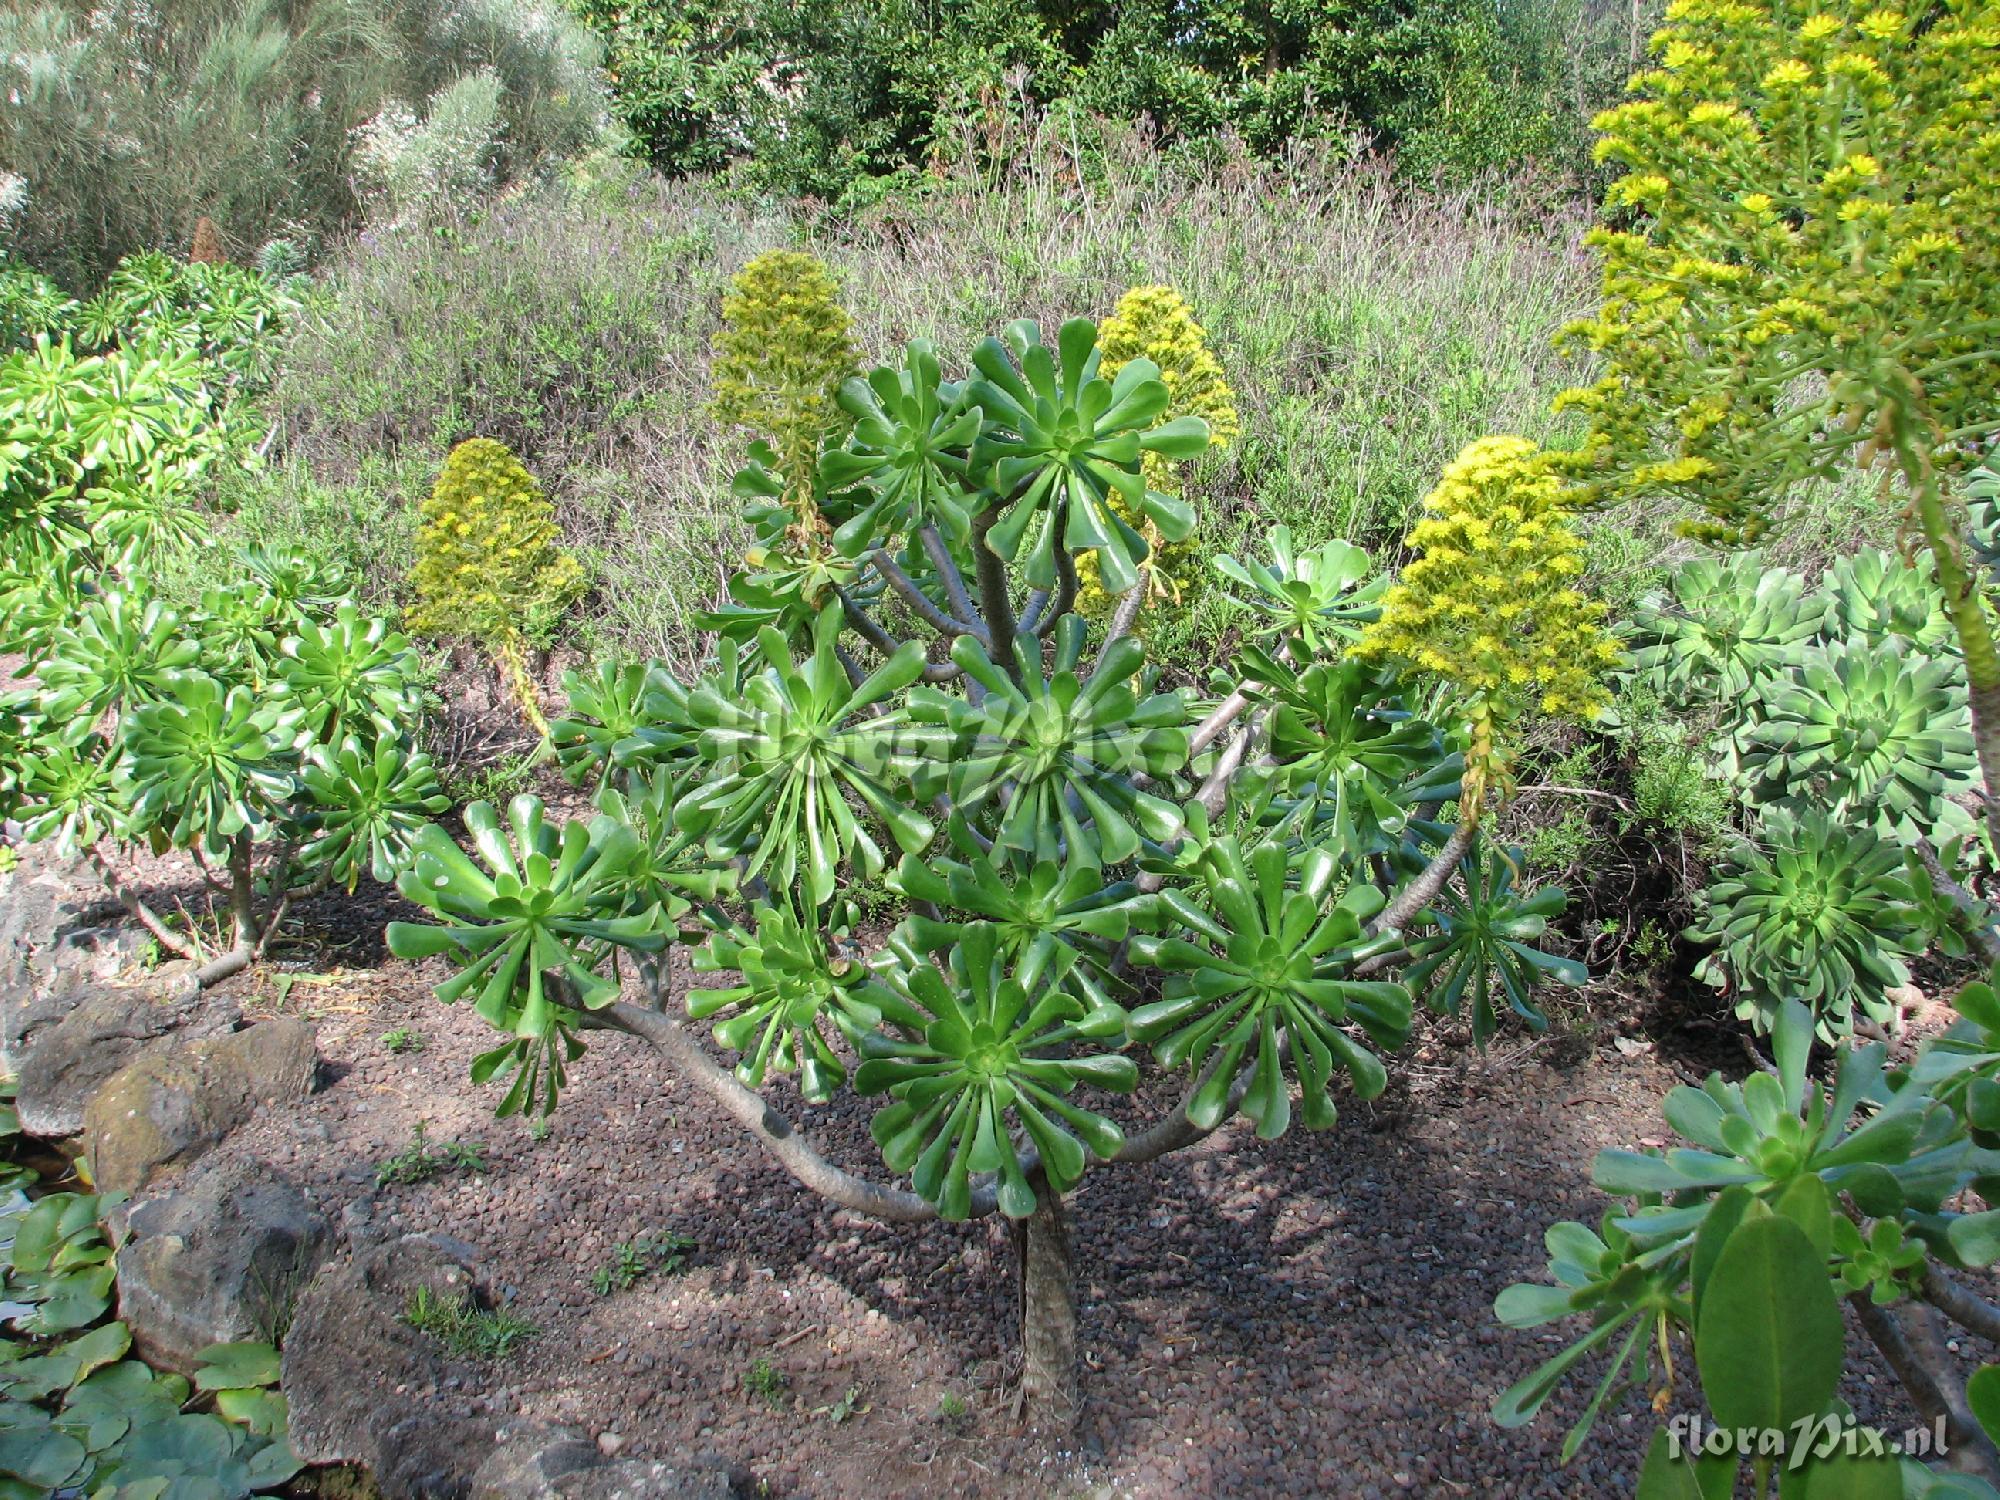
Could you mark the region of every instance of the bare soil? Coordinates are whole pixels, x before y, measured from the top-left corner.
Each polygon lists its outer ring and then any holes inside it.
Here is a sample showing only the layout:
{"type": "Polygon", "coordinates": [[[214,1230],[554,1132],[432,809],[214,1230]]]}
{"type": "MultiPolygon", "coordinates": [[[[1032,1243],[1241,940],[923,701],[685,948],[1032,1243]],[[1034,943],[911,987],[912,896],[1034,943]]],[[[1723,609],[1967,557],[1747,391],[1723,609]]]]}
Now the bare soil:
{"type": "MultiPolygon", "coordinates": [[[[742,1466],[773,1495],[813,1497],[1374,1495],[1574,1496],[1628,1493],[1652,1423],[1640,1392],[1614,1403],[1582,1456],[1559,1468],[1556,1450],[1588,1391],[1581,1381],[1528,1431],[1501,1432],[1486,1414],[1496,1394],[1580,1329],[1514,1333],[1491,1318],[1495,1293],[1542,1270],[1541,1230],[1563,1216],[1594,1221],[1607,1204],[1587,1181],[1598,1148],[1662,1141],[1657,1103],[1689,1066],[1647,1042],[1550,1048],[1517,1046],[1481,1060],[1443,1030],[1418,1039],[1383,1101],[1348,1104],[1336,1130],[1260,1144],[1241,1120],[1195,1148],[1146,1167],[1096,1171],[1072,1197],[1087,1408],[1078,1431],[1058,1442],[1022,1430],[1010,1407],[1014,1252],[1004,1223],[888,1228],[823,1206],[633,1038],[595,1035],[545,1140],[490,1114],[499,1091],[472,1087],[466,1068],[492,1037],[468,1007],[442,1007],[429,992],[439,974],[383,957],[377,935],[389,902],[343,898],[323,911],[341,926],[291,972],[277,965],[231,983],[249,1013],[283,1011],[315,1019],[327,1084],[299,1107],[261,1115],[217,1150],[261,1160],[299,1184],[354,1239],[439,1230],[477,1247],[484,1284],[539,1334],[507,1359],[462,1362],[440,1389],[409,1392],[410,1401],[466,1413],[580,1424],[625,1455],[715,1454],[742,1466]],[[601,1296],[590,1282],[621,1242],[672,1231],[696,1242],[684,1268],[601,1296]],[[476,1145],[485,1167],[378,1188],[376,1166],[405,1148],[420,1121],[433,1141],[476,1145]],[[421,1051],[392,1054],[381,1038],[401,1027],[422,1037],[421,1051]],[[761,1359],[784,1383],[766,1395],[749,1376],[761,1359]]],[[[881,1176],[862,1100],[809,1110],[783,1086],[774,1099],[836,1161],[881,1176]]],[[[1908,1425],[1881,1371],[1856,1359],[1848,1395],[1864,1415],[1908,1425]]],[[[1173,1106],[1175,1080],[1164,1080],[1130,1107],[1136,1121],[1173,1106]]]]}
{"type": "MultiPolygon", "coordinates": [[[[1613,1399],[1581,1455],[1564,1468],[1557,1451],[1603,1366],[1590,1363],[1531,1428],[1507,1433],[1487,1416],[1494,1396],[1582,1331],[1581,1325],[1515,1333],[1493,1320],[1492,1298],[1512,1281],[1542,1277],[1542,1230],[1561,1217],[1595,1222],[1608,1205],[1587,1174],[1599,1148],[1666,1143],[1658,1103],[1673,1084],[1750,1066],[1736,1024],[1683,1003],[1589,990],[1570,1005],[1556,1040],[1507,1040],[1481,1058],[1454,1024],[1433,1022],[1392,1065],[1390,1093],[1370,1105],[1348,1100],[1337,1128],[1261,1144],[1241,1119],[1196,1147],[1147,1166],[1094,1171],[1071,1197],[1086,1407],[1078,1430],[1057,1441],[1023,1429],[1013,1410],[1014,1249],[1005,1223],[888,1227],[824,1206],[635,1038],[596,1033],[545,1139],[491,1114],[501,1091],[468,1082],[470,1060],[496,1041],[469,1006],[443,1007],[430,992],[445,970],[390,960],[381,944],[384,921],[421,915],[367,883],[302,905],[274,959],[216,992],[250,1015],[299,1014],[316,1022],[324,1085],[301,1105],[261,1114],[212,1153],[259,1160],[295,1182],[356,1244],[414,1231],[444,1232],[476,1247],[484,1286],[538,1334],[506,1359],[461,1361],[440,1388],[408,1391],[410,1403],[465,1414],[579,1424],[623,1456],[719,1455],[778,1497],[963,1497],[1596,1496],[1629,1493],[1655,1423],[1641,1391],[1613,1399]],[[683,1269],[601,1295],[591,1284],[621,1243],[671,1232],[695,1242],[683,1269]],[[433,1142],[476,1146],[484,1167],[378,1186],[377,1166],[408,1147],[419,1123],[433,1142]],[[393,1053],[382,1038],[401,1029],[421,1037],[421,1050],[393,1053]],[[762,1391],[751,1370],[761,1360],[783,1383],[762,1391]]],[[[832,1160],[879,1179],[885,1171],[866,1130],[871,1100],[808,1108],[783,1084],[771,1098],[832,1160]]],[[[1863,1418],[1899,1430],[1915,1421],[1897,1387],[1855,1338],[1845,1394],[1863,1418]]],[[[197,871],[172,857],[140,862],[136,882],[159,910],[208,906],[197,871]]],[[[1141,1124],[1174,1107],[1184,1079],[1159,1079],[1116,1113],[1141,1124]]],[[[546,773],[537,791],[572,816],[582,799],[546,773]]],[[[471,705],[457,738],[490,734],[491,702],[471,705]]],[[[1969,1371],[1991,1354],[1967,1339],[1953,1349],[1969,1371]]],[[[1671,1392],[1669,1410],[1699,1410],[1697,1391],[1671,1392]]]]}

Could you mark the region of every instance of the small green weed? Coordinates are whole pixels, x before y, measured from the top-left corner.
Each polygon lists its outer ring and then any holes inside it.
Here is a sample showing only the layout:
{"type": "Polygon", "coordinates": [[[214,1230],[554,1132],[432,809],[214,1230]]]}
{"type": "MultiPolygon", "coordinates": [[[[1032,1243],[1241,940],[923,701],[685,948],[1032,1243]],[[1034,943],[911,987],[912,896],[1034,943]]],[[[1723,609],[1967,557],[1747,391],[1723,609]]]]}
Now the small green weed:
{"type": "Polygon", "coordinates": [[[775,1409],[781,1405],[782,1396],[790,1384],[784,1373],[776,1368],[768,1358],[760,1357],[751,1362],[743,1373],[743,1383],[746,1391],[763,1399],[775,1409]]]}
{"type": "Polygon", "coordinates": [[[379,1039],[381,1046],[390,1053],[399,1055],[424,1051],[425,1042],[422,1034],[405,1024],[383,1033],[379,1039]]]}
{"type": "Polygon", "coordinates": [[[850,1385],[839,1400],[829,1405],[814,1409],[812,1416],[824,1417],[830,1425],[839,1425],[855,1416],[867,1414],[872,1408],[861,1403],[861,1388],[857,1385],[850,1385]]]}
{"type": "Polygon", "coordinates": [[[378,1163],[376,1175],[377,1186],[416,1184],[451,1171],[480,1172],[487,1170],[483,1148],[460,1141],[431,1143],[428,1137],[426,1124],[420,1122],[413,1127],[411,1142],[403,1151],[378,1163]]]}
{"type": "Polygon", "coordinates": [[[673,1274],[683,1269],[687,1252],[695,1248],[696,1240],[676,1232],[655,1236],[643,1236],[616,1246],[612,1261],[596,1270],[591,1277],[592,1288],[601,1296],[628,1289],[641,1279],[652,1273],[673,1274]]]}
{"type": "Polygon", "coordinates": [[[971,1426],[972,1416],[968,1403],[955,1392],[947,1391],[939,1397],[933,1419],[937,1424],[955,1435],[964,1433],[971,1426]]]}
{"type": "Polygon", "coordinates": [[[1529,834],[1524,847],[1524,857],[1529,869],[1560,872],[1570,870],[1582,862],[1595,839],[1588,820],[1581,812],[1570,812],[1554,823],[1541,824],[1529,834]]]}
{"type": "Polygon", "coordinates": [[[503,808],[516,795],[531,788],[534,772],[541,759],[538,748],[520,754],[504,756],[497,760],[481,765],[439,766],[439,775],[444,789],[458,807],[481,800],[503,808]]]}
{"type": "Polygon", "coordinates": [[[406,1324],[443,1344],[450,1352],[464,1357],[504,1360],[539,1333],[535,1326],[503,1309],[483,1310],[474,1305],[468,1293],[441,1294],[424,1285],[411,1291],[404,1315],[406,1324]]]}

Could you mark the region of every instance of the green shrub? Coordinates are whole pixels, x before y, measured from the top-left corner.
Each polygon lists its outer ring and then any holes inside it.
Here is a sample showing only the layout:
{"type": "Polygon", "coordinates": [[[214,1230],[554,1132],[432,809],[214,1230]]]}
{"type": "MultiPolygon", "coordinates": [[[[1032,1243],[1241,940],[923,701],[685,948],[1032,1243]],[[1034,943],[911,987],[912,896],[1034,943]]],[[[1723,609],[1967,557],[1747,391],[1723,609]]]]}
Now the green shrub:
{"type": "Polygon", "coordinates": [[[1585,168],[1587,116],[1613,97],[1657,4],[1608,11],[1576,0],[1519,0],[1504,6],[1465,6],[1445,0],[1321,0],[1281,7],[1230,0],[1135,0],[1062,5],[1026,0],[938,8],[907,0],[786,5],[662,4],[662,0],[570,0],[608,44],[616,107],[638,150],[665,172],[705,171],[741,159],[754,182],[849,203],[868,200],[918,167],[964,153],[977,165],[1003,154],[1023,115],[1044,107],[1088,128],[1088,116],[1150,122],[1168,141],[1210,143],[1227,134],[1274,158],[1296,142],[1361,143],[1398,154],[1414,176],[1467,174],[1534,163],[1576,173],[1585,168]]]}
{"type": "Polygon", "coordinates": [[[593,42],[559,10],[532,0],[484,0],[460,6],[429,0],[306,0],[280,7],[257,0],[165,0],[159,5],[116,5],[92,19],[61,3],[30,3],[0,12],[0,66],[12,103],[0,120],[0,161],[22,180],[23,201],[0,242],[74,289],[89,289],[126,253],[154,248],[184,254],[200,216],[212,219],[230,253],[245,260],[275,236],[324,240],[356,217],[355,156],[359,144],[423,131],[413,113],[466,77],[489,76],[499,92],[490,176],[503,182],[526,178],[594,143],[600,108],[593,42]]]}

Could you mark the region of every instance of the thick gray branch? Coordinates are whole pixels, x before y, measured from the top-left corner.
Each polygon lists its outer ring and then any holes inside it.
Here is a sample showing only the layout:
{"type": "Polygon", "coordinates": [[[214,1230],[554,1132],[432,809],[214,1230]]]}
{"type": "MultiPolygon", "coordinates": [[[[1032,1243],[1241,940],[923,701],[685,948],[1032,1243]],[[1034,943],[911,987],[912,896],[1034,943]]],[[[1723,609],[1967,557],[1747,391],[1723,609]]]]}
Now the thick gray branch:
{"type": "Polygon", "coordinates": [[[1944,1418],[1949,1451],[1948,1466],[1958,1472],[1976,1474],[1991,1483],[2000,1483],[2000,1455],[1968,1407],[1963,1386],[1942,1345],[1928,1307],[1918,1302],[1878,1308],[1865,1292],[1847,1298],[1861,1323],[1927,1422],[1944,1418]]]}
{"type": "Polygon", "coordinates": [[[963,578],[946,544],[934,525],[927,524],[919,530],[919,538],[943,585],[950,607],[960,620],[971,622],[979,618],[967,591],[963,578]]]}
{"type": "MultiPolygon", "coordinates": [[[[865,608],[844,589],[836,589],[847,621],[884,657],[891,656],[904,645],[866,612],[865,608]]],[[[924,681],[933,683],[953,680],[962,674],[955,663],[941,663],[926,663],[922,675],[924,681]]]]}
{"type": "Polygon", "coordinates": [[[1234,722],[1250,702],[1240,687],[1226,698],[1195,728],[1190,737],[1190,755],[1198,755],[1234,722]]]}
{"type": "Polygon", "coordinates": [[[1478,833],[1477,821],[1468,821],[1459,825],[1434,858],[1410,885],[1396,895],[1370,925],[1371,935],[1401,930],[1437,896],[1470,849],[1478,833]]]}
{"type": "Polygon", "coordinates": [[[882,547],[869,552],[870,561],[894,590],[924,622],[946,639],[953,639],[960,634],[969,634],[984,641],[985,635],[980,626],[971,620],[955,620],[938,608],[882,547]]]}
{"type": "Polygon", "coordinates": [[[1146,601],[1151,583],[1151,568],[1140,568],[1134,586],[1121,597],[1108,625],[1104,644],[1105,650],[1132,629],[1146,601]]]}
{"type": "Polygon", "coordinates": [[[1014,652],[1016,625],[1011,603],[1006,563],[988,544],[988,534],[999,518],[1001,508],[994,506],[982,512],[974,522],[972,544],[986,630],[987,649],[993,662],[1017,682],[1021,673],[1014,652]]]}
{"type": "Polygon", "coordinates": [[[713,1060],[671,1016],[620,1001],[592,1014],[596,1022],[641,1038],[661,1054],[680,1075],[697,1086],[756,1139],[800,1183],[841,1207],[893,1222],[916,1223],[937,1219],[937,1209],[915,1193],[866,1181],[830,1163],[799,1135],[792,1123],[713,1060]]]}
{"type": "Polygon", "coordinates": [[[2000,1309],[1955,1280],[1933,1262],[1926,1267],[1922,1296],[1960,1326],[2000,1346],[2000,1309]]]}

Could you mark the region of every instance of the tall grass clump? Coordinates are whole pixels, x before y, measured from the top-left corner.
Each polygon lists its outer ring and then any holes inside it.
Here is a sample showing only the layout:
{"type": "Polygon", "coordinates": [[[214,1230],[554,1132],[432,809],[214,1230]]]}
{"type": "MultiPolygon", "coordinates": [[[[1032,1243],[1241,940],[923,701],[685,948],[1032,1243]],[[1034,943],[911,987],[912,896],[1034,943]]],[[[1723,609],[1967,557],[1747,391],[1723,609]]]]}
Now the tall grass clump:
{"type": "Polygon", "coordinates": [[[0,246],[78,289],[88,289],[121,255],[145,248],[185,250],[200,218],[210,218],[227,253],[244,261],[274,237],[320,239],[356,219],[369,184],[356,182],[356,150],[371,143],[395,161],[409,154],[400,136],[435,150],[442,126],[423,133],[439,112],[456,132],[472,104],[463,81],[476,78],[492,97],[477,157],[479,186],[524,179],[596,142],[603,112],[594,42],[551,0],[116,0],[91,10],[50,0],[0,8],[0,177],[20,178],[18,207],[0,227],[0,246]]]}

